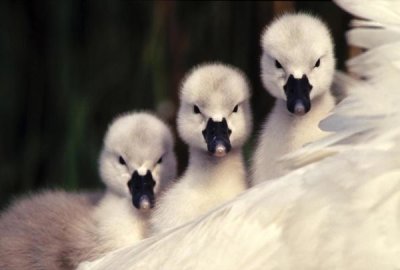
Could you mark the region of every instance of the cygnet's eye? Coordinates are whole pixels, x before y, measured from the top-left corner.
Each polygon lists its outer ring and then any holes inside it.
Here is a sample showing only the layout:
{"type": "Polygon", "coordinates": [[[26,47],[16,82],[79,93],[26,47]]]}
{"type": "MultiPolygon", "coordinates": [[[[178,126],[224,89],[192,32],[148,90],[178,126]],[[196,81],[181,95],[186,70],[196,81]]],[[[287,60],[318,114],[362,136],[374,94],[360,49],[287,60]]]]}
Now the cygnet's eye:
{"type": "Polygon", "coordinates": [[[234,113],[238,112],[238,110],[239,104],[238,104],[234,107],[233,112],[234,113]]]}
{"type": "Polygon", "coordinates": [[[119,156],[118,160],[121,165],[126,165],[126,163],[122,156],[119,156]]]}
{"type": "Polygon", "coordinates": [[[275,60],[275,67],[279,69],[282,69],[282,66],[278,60],[275,60]]]}
{"type": "Polygon", "coordinates": [[[318,59],[314,66],[315,67],[319,67],[320,65],[320,59],[318,59]]]}
{"type": "Polygon", "coordinates": [[[161,164],[163,160],[163,159],[162,155],[157,162],[157,164],[161,164]]]}
{"type": "Polygon", "coordinates": [[[195,106],[194,104],[193,111],[195,114],[200,114],[201,113],[199,108],[196,104],[195,106]]]}

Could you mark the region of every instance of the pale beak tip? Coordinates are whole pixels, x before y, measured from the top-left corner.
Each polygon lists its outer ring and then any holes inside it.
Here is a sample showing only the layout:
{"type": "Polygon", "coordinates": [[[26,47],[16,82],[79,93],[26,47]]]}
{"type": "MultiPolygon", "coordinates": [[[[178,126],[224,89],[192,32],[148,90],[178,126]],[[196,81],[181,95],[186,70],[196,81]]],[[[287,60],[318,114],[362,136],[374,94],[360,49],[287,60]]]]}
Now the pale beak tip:
{"type": "Polygon", "coordinates": [[[295,104],[294,111],[295,114],[300,116],[305,114],[305,109],[304,105],[299,102],[298,102],[295,104]]]}
{"type": "Polygon", "coordinates": [[[148,196],[142,196],[140,199],[140,209],[143,210],[147,210],[151,208],[151,204],[148,198],[146,197],[148,196]]]}
{"type": "Polygon", "coordinates": [[[213,154],[217,157],[222,157],[226,155],[226,150],[225,146],[221,145],[218,145],[215,150],[215,154],[213,154]]]}

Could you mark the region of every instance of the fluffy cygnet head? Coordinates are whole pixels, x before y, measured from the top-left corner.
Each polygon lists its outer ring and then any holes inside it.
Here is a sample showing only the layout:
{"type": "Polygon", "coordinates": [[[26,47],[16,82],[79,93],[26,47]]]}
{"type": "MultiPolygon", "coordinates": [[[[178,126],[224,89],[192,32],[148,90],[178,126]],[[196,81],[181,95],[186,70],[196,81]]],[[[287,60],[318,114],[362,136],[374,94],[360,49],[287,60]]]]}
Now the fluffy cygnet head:
{"type": "Polygon", "coordinates": [[[264,85],[273,96],[287,101],[287,107],[289,111],[298,115],[302,115],[308,112],[311,107],[311,100],[316,97],[329,90],[332,82],[335,67],[335,63],[332,38],[328,29],[325,24],[318,19],[310,15],[304,14],[286,14],[273,21],[264,31],[261,38],[261,44],[263,52],[261,60],[262,80],[264,85]]]}
{"type": "Polygon", "coordinates": [[[99,162],[101,178],[109,190],[117,195],[126,197],[132,200],[134,206],[139,209],[146,209],[154,207],[156,195],[172,180],[176,177],[176,159],[173,148],[174,146],[174,141],[170,130],[163,122],[151,114],[145,113],[129,113],[116,118],[109,127],[104,139],[104,144],[99,162]]]}
{"type": "Polygon", "coordinates": [[[246,79],[243,73],[237,69],[223,64],[213,63],[215,64],[205,64],[197,67],[188,73],[182,84],[180,95],[180,106],[178,114],[177,123],[179,134],[186,143],[192,147],[204,150],[217,157],[222,157],[233,148],[241,147],[247,139],[252,128],[252,120],[249,103],[250,93],[249,87],[246,79]]]}

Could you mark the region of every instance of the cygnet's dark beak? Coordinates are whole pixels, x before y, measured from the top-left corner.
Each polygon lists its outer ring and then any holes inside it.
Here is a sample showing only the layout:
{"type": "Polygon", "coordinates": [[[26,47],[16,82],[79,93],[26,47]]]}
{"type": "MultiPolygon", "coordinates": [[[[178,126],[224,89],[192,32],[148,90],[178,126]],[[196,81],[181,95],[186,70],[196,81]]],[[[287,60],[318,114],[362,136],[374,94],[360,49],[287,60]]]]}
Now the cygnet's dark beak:
{"type": "Polygon", "coordinates": [[[137,171],[134,171],[133,175],[128,183],[128,185],[132,198],[132,202],[135,207],[140,210],[147,210],[154,207],[155,201],[154,190],[155,182],[150,171],[147,171],[146,175],[143,176],[139,175],[137,171]]]}
{"type": "Polygon", "coordinates": [[[202,133],[207,144],[207,148],[210,153],[217,157],[222,157],[226,155],[231,149],[231,145],[229,137],[232,131],[228,127],[227,122],[225,118],[220,122],[215,122],[210,118],[207,123],[206,128],[202,132],[202,133]]]}
{"type": "Polygon", "coordinates": [[[285,93],[287,97],[287,109],[292,113],[296,115],[303,115],[307,113],[311,108],[310,93],[312,88],[306,75],[305,75],[300,79],[295,79],[291,74],[288,80],[284,86],[285,93]]]}

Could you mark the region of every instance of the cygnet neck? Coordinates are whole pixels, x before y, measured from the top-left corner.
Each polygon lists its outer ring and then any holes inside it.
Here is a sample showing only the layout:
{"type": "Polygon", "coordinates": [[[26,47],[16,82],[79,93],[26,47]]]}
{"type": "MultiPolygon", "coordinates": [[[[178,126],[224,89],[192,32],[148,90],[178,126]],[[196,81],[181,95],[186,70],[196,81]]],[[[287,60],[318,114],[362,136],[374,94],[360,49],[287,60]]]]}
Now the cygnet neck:
{"type": "Polygon", "coordinates": [[[245,178],[245,170],[244,161],[242,156],[242,152],[240,148],[234,148],[228,153],[223,157],[216,157],[204,150],[192,147],[190,147],[189,150],[190,154],[189,163],[186,173],[199,176],[197,179],[192,179],[197,183],[206,183],[215,184],[220,178],[222,182],[229,178],[229,175],[232,175],[232,179],[241,179],[245,178]]]}
{"type": "Polygon", "coordinates": [[[199,168],[203,165],[210,166],[219,166],[222,164],[231,162],[234,160],[238,159],[242,159],[242,153],[240,149],[236,148],[234,148],[224,156],[222,157],[217,157],[206,151],[205,150],[194,147],[189,147],[189,153],[190,151],[189,160],[189,167],[195,166],[199,168]]]}
{"type": "Polygon", "coordinates": [[[98,234],[104,244],[110,248],[117,248],[130,245],[142,239],[147,233],[146,221],[148,218],[145,213],[142,213],[132,205],[130,198],[121,196],[109,190],[107,190],[94,212],[94,218],[97,224],[98,234]]]}

